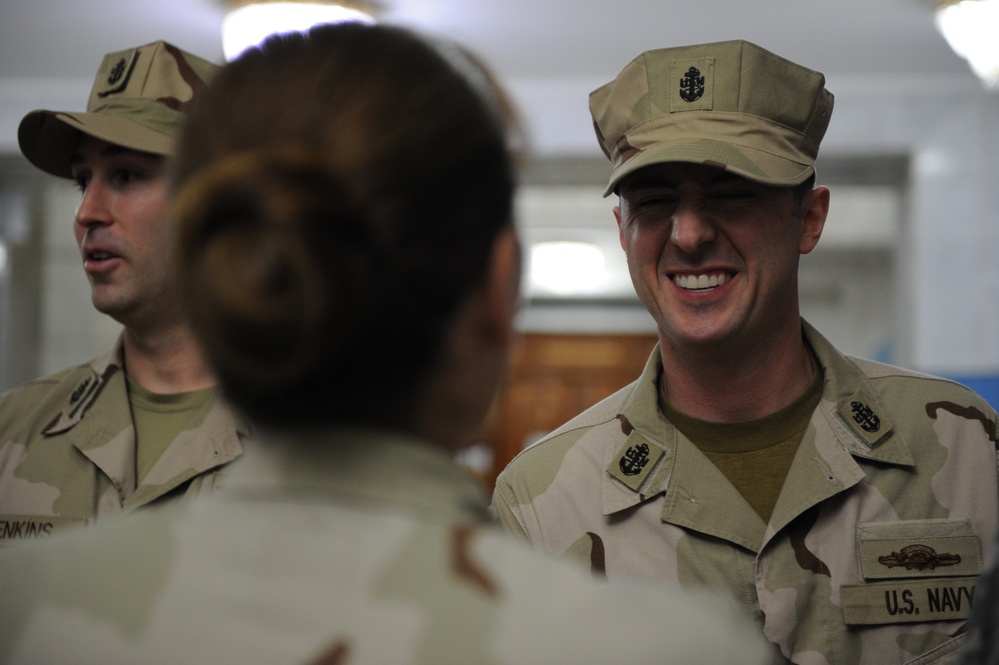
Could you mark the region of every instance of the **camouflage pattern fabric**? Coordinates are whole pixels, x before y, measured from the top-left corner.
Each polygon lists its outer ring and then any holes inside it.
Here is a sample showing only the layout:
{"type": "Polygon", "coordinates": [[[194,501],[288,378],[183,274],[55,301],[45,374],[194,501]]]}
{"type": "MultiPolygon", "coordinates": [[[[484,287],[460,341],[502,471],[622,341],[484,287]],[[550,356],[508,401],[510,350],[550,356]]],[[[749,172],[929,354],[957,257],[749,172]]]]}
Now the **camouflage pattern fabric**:
{"type": "Polygon", "coordinates": [[[489,524],[487,498],[481,487],[440,452],[415,441],[374,432],[321,432],[293,444],[278,438],[248,443],[246,455],[234,464],[224,489],[204,499],[146,511],[122,521],[0,550],[0,663],[177,663],[435,665],[458,664],[765,663],[770,651],[750,624],[727,618],[724,609],[678,590],[672,593],[594,583],[584,569],[531,551],[489,524]]]}
{"type": "Polygon", "coordinates": [[[662,367],[657,348],[639,380],[596,405],[522,453],[500,474],[493,501],[503,526],[545,552],[579,558],[606,578],[680,582],[685,587],[705,587],[722,593],[760,624],[763,632],[790,663],[833,664],[954,663],[972,601],[972,588],[997,531],[999,508],[995,411],[977,394],[950,381],[840,354],[806,322],[803,330],[824,371],[823,396],[796,455],[769,524],[765,524],[723,475],[660,414],[657,386],[662,367]]]}
{"type": "Polygon", "coordinates": [[[188,108],[218,70],[218,66],[164,41],[158,41],[146,45],[106,54],[98,68],[85,112],[42,110],[32,111],[23,118],[18,128],[18,142],[22,153],[35,167],[53,175],[72,179],[71,161],[81,133],[133,150],[161,155],[172,155],[188,108]]]}
{"type": "Polygon", "coordinates": [[[960,665],[999,665],[999,635],[996,630],[999,626],[999,542],[997,542],[986,570],[981,576],[975,590],[975,608],[969,621],[966,643],[961,653],[960,665]]]}
{"type": "Polygon", "coordinates": [[[820,143],[830,123],[835,98],[825,87],[825,76],[742,39],[645,51],[626,65],[615,79],[594,90],[589,97],[589,107],[599,145],[614,167],[603,196],[610,196],[625,177],[649,165],[668,162],[707,164],[764,184],[784,187],[799,184],[813,174],[820,143]]]}
{"type": "Polygon", "coordinates": [[[11,540],[49,537],[57,529],[123,515],[162,498],[208,492],[218,483],[222,467],[242,454],[241,440],[249,435],[249,426],[219,399],[200,422],[193,422],[177,436],[138,486],[135,468],[135,439],[119,340],[114,350],[85,364],[24,384],[0,396],[0,546],[11,540]]]}

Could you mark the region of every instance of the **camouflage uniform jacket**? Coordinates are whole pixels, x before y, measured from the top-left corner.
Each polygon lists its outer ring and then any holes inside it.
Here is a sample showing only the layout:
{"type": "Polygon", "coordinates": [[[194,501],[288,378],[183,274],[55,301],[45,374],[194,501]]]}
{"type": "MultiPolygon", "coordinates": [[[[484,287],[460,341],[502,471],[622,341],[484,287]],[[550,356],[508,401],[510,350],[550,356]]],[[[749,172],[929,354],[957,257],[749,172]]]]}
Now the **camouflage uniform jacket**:
{"type": "Polygon", "coordinates": [[[136,481],[135,439],[119,340],[113,350],[84,365],[75,366],[47,378],[33,380],[0,396],[0,544],[10,540],[49,536],[56,529],[122,515],[169,495],[209,492],[219,479],[219,469],[242,453],[241,439],[247,437],[249,427],[222,402],[218,400],[201,423],[192,423],[167,448],[140,485],[136,481]]]}
{"type": "Polygon", "coordinates": [[[580,557],[612,580],[629,577],[680,582],[685,587],[705,586],[723,592],[761,623],[765,635],[791,662],[817,664],[954,663],[975,579],[996,532],[999,509],[995,411],[973,391],[946,380],[842,355],[804,321],[803,330],[824,371],[823,392],[767,525],[712,463],[665,419],[658,406],[658,382],[662,369],[657,348],[639,380],[599,403],[520,454],[499,477],[492,501],[504,526],[546,552],[580,557]]]}
{"type": "Polygon", "coordinates": [[[124,520],[0,550],[0,663],[217,663],[394,665],[500,664],[578,665],[582,663],[764,663],[769,650],[748,621],[680,592],[665,596],[646,588],[623,589],[595,583],[584,569],[531,551],[489,523],[487,497],[480,486],[439,451],[408,438],[367,430],[318,431],[291,444],[277,436],[248,443],[246,455],[235,463],[223,489],[206,498],[145,511],[124,520]]]}

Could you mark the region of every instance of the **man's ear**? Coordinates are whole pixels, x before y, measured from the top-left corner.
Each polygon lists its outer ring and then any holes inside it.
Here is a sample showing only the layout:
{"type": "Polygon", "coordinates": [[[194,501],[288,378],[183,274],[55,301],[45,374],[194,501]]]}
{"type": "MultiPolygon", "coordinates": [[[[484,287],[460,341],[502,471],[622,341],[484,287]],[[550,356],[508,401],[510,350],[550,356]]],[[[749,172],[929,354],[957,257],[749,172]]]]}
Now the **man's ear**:
{"type": "Polygon", "coordinates": [[[483,285],[482,296],[483,300],[482,323],[490,332],[490,336],[501,346],[510,347],[514,341],[513,320],[519,304],[521,281],[521,249],[519,239],[512,224],[499,234],[493,246],[488,269],[483,285]]]}
{"type": "Polygon", "coordinates": [[[619,234],[619,241],[622,249],[627,253],[627,249],[625,240],[621,226],[621,212],[620,205],[613,206],[613,212],[617,226],[619,234]]]}
{"type": "Polygon", "coordinates": [[[804,198],[801,215],[801,234],[799,240],[799,253],[808,254],[816,247],[821,236],[829,209],[830,201],[830,192],[828,187],[820,186],[812,189],[804,198]]]}

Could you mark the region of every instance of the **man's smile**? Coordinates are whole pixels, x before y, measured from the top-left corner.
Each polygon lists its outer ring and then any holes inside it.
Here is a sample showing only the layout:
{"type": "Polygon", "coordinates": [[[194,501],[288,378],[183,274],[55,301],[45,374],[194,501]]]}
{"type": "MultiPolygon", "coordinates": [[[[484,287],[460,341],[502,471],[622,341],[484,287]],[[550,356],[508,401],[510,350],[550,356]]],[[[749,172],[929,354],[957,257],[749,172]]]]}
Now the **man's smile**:
{"type": "Polygon", "coordinates": [[[692,274],[673,274],[672,281],[679,287],[686,290],[704,290],[714,288],[723,285],[731,279],[732,275],[726,272],[718,272],[714,273],[692,274]]]}

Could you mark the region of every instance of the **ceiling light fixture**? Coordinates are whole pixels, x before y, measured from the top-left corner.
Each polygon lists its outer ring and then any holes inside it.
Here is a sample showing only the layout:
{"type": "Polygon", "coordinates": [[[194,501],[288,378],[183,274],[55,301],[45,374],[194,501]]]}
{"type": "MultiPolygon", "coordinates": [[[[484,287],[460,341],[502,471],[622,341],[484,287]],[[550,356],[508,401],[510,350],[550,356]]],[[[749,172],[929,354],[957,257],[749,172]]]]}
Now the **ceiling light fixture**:
{"type": "Polygon", "coordinates": [[[374,4],[367,0],[343,0],[339,1],[315,0],[229,0],[227,12],[222,22],[222,33],[223,51],[227,61],[234,59],[245,49],[259,44],[270,35],[307,30],[314,25],[347,21],[374,22],[376,13],[374,4]]]}
{"type": "Polygon", "coordinates": [[[936,26],[955,53],[967,60],[972,70],[988,90],[999,90],[999,7],[999,0],[939,0],[935,12],[936,26]]]}

